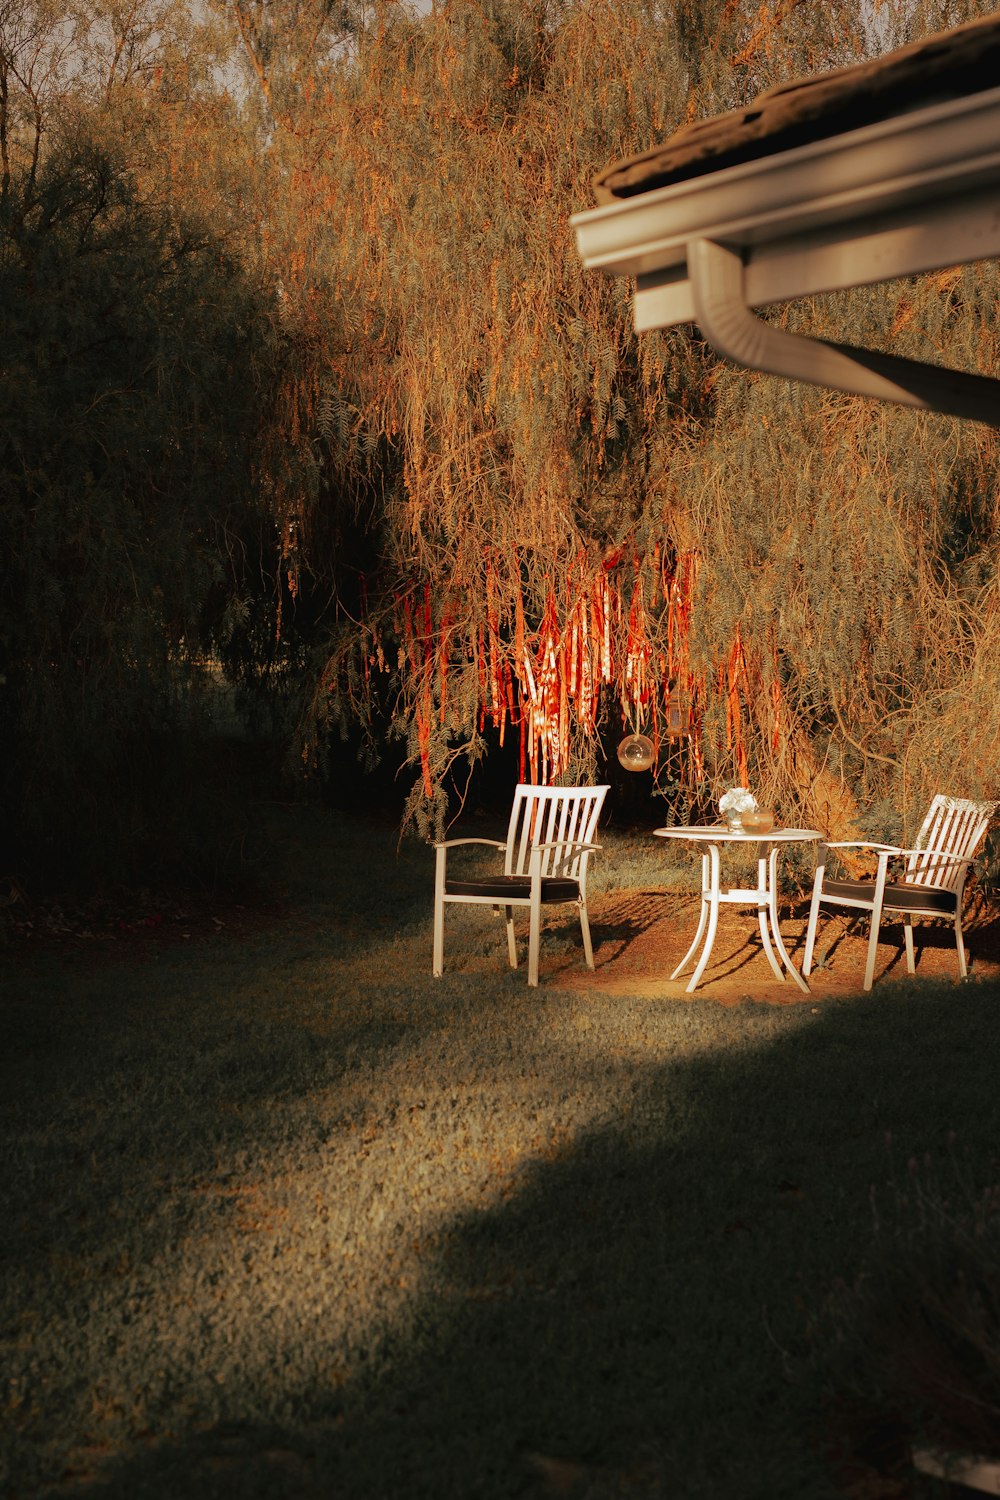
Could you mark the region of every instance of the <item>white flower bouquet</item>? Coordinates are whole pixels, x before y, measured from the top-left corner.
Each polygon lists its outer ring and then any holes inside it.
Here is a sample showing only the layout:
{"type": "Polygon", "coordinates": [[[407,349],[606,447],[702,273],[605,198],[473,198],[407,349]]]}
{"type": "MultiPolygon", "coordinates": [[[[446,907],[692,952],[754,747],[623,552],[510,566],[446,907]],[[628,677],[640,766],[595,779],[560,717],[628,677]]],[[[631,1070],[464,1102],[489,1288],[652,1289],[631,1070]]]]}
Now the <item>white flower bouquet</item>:
{"type": "Polygon", "coordinates": [[[719,810],[726,822],[732,827],[739,827],[743,814],[757,811],[757,801],[746,787],[736,787],[727,791],[719,801],[719,810]]]}

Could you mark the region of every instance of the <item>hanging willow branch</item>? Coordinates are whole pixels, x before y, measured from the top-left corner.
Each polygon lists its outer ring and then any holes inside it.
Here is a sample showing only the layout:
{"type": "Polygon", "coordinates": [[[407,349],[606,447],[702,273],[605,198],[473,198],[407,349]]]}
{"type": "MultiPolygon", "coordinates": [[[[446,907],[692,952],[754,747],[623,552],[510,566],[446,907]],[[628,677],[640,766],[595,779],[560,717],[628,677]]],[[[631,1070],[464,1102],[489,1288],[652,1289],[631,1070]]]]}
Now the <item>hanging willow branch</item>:
{"type": "MultiPolygon", "coordinates": [[[[548,781],[595,771],[602,724],[645,729],[661,749],[681,703],[688,718],[682,774],[691,791],[711,799],[727,782],[748,782],[788,815],[842,832],[865,804],[919,802],[935,789],[971,793],[996,783],[1000,764],[995,748],[974,766],[947,762],[948,723],[928,741],[923,716],[932,700],[957,715],[977,652],[1000,641],[986,593],[998,531],[996,436],[946,420],[791,386],[720,365],[688,331],[634,336],[627,287],[584,273],[572,249],[568,215],[590,201],[590,175],[610,158],[644,147],[685,119],[710,115],[775,83],[859,58],[866,13],[801,3],[790,17],[729,3],[693,10],[630,0],[529,7],[455,0],[415,19],[393,13],[315,93],[318,112],[279,186],[295,219],[282,281],[303,325],[319,330],[299,376],[294,441],[310,445],[330,487],[369,497],[378,545],[364,621],[337,633],[302,732],[308,765],[337,718],[386,725],[405,738],[416,776],[409,810],[425,828],[442,823],[444,773],[456,756],[518,735],[521,774],[548,781]]],[[[788,315],[826,333],[923,357],[945,347],[977,368],[1000,366],[994,318],[998,274],[992,266],[861,291],[788,315]]],[[[284,488],[305,554],[317,502],[284,488]]],[[[939,23],[886,9],[884,27],[939,23]]],[[[998,723],[993,698],[978,705],[983,722],[998,723]]]]}

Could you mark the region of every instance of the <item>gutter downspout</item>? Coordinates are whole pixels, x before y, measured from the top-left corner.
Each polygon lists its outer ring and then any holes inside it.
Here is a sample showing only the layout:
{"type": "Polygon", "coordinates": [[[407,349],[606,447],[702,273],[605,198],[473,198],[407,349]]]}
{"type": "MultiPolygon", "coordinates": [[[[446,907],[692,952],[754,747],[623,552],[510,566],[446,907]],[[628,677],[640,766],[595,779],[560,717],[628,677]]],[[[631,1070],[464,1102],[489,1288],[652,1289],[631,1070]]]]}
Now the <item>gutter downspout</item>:
{"type": "Polygon", "coordinates": [[[696,320],[707,340],[718,352],[745,367],[854,394],[941,412],[1000,428],[1000,381],[886,354],[784,332],[756,318],[745,301],[743,263],[739,252],[709,239],[693,239],[687,244],[687,271],[693,297],[696,320]]]}

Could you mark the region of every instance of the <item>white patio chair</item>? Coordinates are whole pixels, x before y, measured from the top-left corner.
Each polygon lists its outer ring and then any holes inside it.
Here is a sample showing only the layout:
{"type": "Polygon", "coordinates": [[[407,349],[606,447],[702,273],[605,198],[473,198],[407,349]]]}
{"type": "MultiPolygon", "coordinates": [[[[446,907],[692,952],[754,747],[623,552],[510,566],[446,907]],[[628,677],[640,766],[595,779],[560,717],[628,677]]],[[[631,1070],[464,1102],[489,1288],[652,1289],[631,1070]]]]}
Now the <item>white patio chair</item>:
{"type": "Polygon", "coordinates": [[[562,788],[520,784],[516,788],[506,842],[471,837],[437,842],[433,950],[433,975],[440,976],[443,971],[444,923],[445,906],[450,903],[487,905],[504,911],[510,967],[518,967],[512,909],[525,906],[529,911],[528,984],[537,987],[542,905],[571,902],[578,904],[586,965],[595,968],[587,911],[586,884],[588,857],[600,847],[592,841],[609,786],[562,788]],[[503,872],[491,877],[467,879],[447,875],[448,852],[461,845],[483,844],[504,851],[503,872]]]}
{"type": "Polygon", "coordinates": [[[871,926],[863,988],[866,992],[872,987],[880,927],[884,916],[903,917],[907,973],[915,973],[912,918],[951,918],[954,926],[960,977],[968,976],[962,932],[962,898],[966,876],[978,847],[999,804],[974,802],[937,795],[933,800],[912,849],[862,841],[820,843],[807,931],[802,974],[808,977],[811,967],[821,904],[870,912],[871,926]],[[827,849],[867,849],[877,852],[877,868],[873,879],[830,879],[825,872],[827,849]],[[906,861],[899,878],[889,878],[890,861],[906,861]]]}

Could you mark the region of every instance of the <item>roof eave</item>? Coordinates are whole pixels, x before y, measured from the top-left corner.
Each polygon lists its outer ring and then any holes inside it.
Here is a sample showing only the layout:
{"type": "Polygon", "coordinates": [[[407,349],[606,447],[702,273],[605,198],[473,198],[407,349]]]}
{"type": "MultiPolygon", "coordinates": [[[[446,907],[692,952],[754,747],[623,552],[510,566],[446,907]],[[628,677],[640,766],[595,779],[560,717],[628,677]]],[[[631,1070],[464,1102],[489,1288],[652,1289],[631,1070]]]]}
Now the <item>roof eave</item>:
{"type": "MultiPolygon", "coordinates": [[[[695,282],[718,257],[700,256],[701,271],[692,275],[693,248],[704,242],[736,253],[742,268],[739,296],[744,310],[779,301],[1000,256],[1000,87],[937,103],[854,130],[650,191],[574,215],[571,221],[583,265],[607,274],[636,276],[635,324],[638,331],[696,321],[705,307],[695,282]]],[[[973,413],[959,402],[959,413],[1000,426],[1000,385],[969,375],[976,387],[973,413]]],[[[936,405],[925,389],[918,397],[870,389],[871,379],[862,372],[860,393],[926,407],[936,405]]],[[[943,410],[955,410],[955,393],[950,389],[943,410]]],[[[811,379],[799,370],[792,378],[811,379]]]]}

